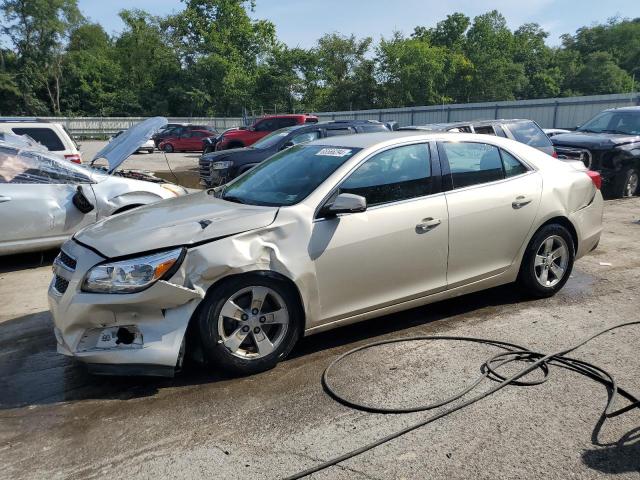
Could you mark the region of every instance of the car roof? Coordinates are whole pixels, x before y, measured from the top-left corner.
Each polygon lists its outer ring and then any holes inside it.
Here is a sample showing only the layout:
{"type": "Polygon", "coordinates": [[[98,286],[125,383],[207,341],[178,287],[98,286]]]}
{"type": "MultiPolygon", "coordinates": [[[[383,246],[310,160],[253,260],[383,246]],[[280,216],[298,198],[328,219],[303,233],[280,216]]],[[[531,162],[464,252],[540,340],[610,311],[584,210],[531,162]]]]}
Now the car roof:
{"type": "Polygon", "coordinates": [[[496,125],[504,123],[516,123],[533,122],[529,119],[491,119],[487,120],[481,120],[463,121],[443,123],[435,123],[402,127],[401,128],[429,129],[436,130],[452,128],[471,125],[496,125]]]}
{"type": "Polygon", "coordinates": [[[636,112],[640,111],[640,106],[628,106],[626,107],[614,108],[606,110],[607,111],[629,111],[636,112]]]}

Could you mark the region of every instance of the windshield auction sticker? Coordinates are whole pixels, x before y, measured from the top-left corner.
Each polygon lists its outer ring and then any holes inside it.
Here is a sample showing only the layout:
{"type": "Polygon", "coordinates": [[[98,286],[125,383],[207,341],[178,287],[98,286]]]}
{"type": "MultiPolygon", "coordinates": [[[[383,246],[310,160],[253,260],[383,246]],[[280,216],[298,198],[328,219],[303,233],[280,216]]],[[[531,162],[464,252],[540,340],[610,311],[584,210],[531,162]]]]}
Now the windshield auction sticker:
{"type": "Polygon", "coordinates": [[[351,149],[331,148],[324,148],[315,154],[318,156],[322,156],[343,157],[348,155],[351,153],[351,149]]]}

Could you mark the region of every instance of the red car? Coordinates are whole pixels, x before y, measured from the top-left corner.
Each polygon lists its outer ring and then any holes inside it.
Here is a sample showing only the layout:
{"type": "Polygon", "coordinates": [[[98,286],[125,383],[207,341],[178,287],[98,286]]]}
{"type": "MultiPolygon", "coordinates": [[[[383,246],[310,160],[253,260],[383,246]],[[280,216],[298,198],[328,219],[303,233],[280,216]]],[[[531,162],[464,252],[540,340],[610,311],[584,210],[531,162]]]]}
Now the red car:
{"type": "Polygon", "coordinates": [[[176,135],[173,135],[163,139],[158,146],[160,149],[168,153],[176,151],[203,151],[204,147],[203,142],[204,138],[211,137],[216,135],[215,131],[205,130],[197,130],[186,130],[176,135]]]}
{"type": "Polygon", "coordinates": [[[318,123],[318,117],[306,114],[287,114],[285,115],[273,115],[265,116],[255,121],[253,125],[249,127],[242,127],[225,131],[217,141],[215,149],[220,150],[248,147],[260,139],[272,132],[287,127],[308,123],[318,123]]]}

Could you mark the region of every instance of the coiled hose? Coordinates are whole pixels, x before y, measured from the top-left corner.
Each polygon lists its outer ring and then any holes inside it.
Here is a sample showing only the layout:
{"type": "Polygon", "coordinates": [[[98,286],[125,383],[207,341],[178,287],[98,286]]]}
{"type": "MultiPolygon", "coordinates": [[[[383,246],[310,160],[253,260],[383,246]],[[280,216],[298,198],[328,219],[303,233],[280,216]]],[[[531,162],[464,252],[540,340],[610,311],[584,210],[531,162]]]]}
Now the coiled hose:
{"type": "Polygon", "coordinates": [[[338,402],[351,408],[372,413],[395,414],[411,413],[430,410],[449,405],[472,391],[487,378],[493,380],[497,383],[488,390],[429,417],[354,450],[290,476],[285,480],[293,480],[302,478],[340,463],[363,453],[475,403],[495,393],[508,385],[532,386],[542,384],[548,380],[551,366],[558,366],[581,374],[606,386],[609,392],[607,403],[596,427],[598,431],[606,419],[617,416],[636,408],[640,408],[640,401],[634,396],[618,386],[612,374],[594,364],[565,356],[596,338],[614,330],[640,324],[639,320],[616,325],[603,330],[568,348],[552,354],[546,354],[532,351],[516,344],[488,339],[457,336],[415,336],[374,342],[351,350],[337,357],[323,372],[322,383],[325,392],[338,402]],[[453,341],[478,343],[501,348],[505,350],[482,363],[480,376],[467,387],[446,399],[433,403],[409,408],[391,408],[357,402],[341,396],[332,385],[331,378],[333,368],[346,358],[358,352],[378,346],[396,343],[417,341],[453,341]],[[506,377],[497,372],[501,367],[511,362],[525,362],[527,366],[514,375],[506,377]],[[519,380],[538,368],[542,373],[542,377],[531,381],[519,380]],[[613,409],[619,395],[631,403],[617,410],[613,409]]]}

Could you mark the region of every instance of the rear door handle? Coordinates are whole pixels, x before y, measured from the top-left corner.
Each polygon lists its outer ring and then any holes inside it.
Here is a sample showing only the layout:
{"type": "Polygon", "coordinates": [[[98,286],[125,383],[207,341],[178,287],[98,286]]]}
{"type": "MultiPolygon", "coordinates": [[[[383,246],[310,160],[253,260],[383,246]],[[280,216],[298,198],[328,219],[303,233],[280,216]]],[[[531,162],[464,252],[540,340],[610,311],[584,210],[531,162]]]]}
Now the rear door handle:
{"type": "Polygon", "coordinates": [[[429,217],[422,220],[422,223],[417,224],[415,228],[416,233],[421,234],[426,233],[435,228],[441,224],[441,220],[429,217]]]}
{"type": "Polygon", "coordinates": [[[11,197],[7,196],[1,196],[0,194],[0,203],[2,203],[6,202],[11,201],[11,197]]]}
{"type": "Polygon", "coordinates": [[[532,199],[526,197],[521,195],[521,196],[516,197],[515,201],[512,202],[512,205],[513,209],[519,209],[531,203],[532,199]]]}

